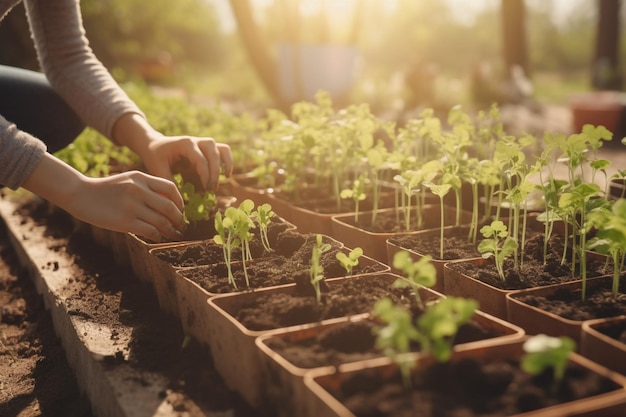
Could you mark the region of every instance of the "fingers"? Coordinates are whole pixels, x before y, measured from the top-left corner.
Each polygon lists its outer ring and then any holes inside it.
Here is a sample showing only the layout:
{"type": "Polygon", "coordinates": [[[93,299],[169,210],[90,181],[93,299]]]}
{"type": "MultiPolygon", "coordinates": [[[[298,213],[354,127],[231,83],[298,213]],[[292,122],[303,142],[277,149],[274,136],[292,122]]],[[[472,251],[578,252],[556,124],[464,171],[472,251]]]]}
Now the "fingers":
{"type": "Polygon", "coordinates": [[[233,167],[233,160],[231,150],[229,145],[217,142],[211,138],[194,138],[192,145],[185,147],[186,151],[184,155],[194,167],[205,189],[212,190],[217,189],[219,181],[220,170],[227,176],[231,175],[233,167]]]}

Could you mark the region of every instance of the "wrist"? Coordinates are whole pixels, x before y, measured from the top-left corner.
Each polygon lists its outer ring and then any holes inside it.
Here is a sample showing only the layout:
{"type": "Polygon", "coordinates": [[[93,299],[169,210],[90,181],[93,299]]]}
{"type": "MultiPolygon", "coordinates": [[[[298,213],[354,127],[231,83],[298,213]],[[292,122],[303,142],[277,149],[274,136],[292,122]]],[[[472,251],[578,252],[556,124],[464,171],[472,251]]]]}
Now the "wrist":
{"type": "Polygon", "coordinates": [[[151,142],[162,135],[151,127],[145,118],[138,114],[134,113],[129,113],[120,117],[114,125],[112,132],[114,141],[119,144],[127,147],[143,158],[147,153],[151,142]]]}

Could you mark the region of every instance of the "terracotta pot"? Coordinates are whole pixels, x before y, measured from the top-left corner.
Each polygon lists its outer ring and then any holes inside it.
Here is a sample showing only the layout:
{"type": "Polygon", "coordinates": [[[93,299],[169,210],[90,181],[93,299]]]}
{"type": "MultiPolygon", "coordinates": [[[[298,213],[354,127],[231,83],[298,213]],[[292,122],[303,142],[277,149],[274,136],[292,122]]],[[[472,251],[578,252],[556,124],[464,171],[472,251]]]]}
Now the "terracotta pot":
{"type": "Polygon", "coordinates": [[[471,297],[478,301],[480,310],[503,319],[507,318],[506,294],[512,291],[502,289],[492,286],[472,277],[462,273],[450,267],[451,263],[461,262],[461,264],[470,262],[480,266],[487,264],[493,264],[493,260],[480,258],[472,258],[474,259],[454,261],[444,264],[443,271],[443,285],[446,295],[462,297],[471,297]]]}
{"type": "Polygon", "coordinates": [[[620,126],[624,104],[624,97],[621,92],[613,91],[593,91],[574,96],[570,101],[570,107],[572,111],[572,120],[574,133],[580,133],[585,124],[590,124],[596,126],[602,125],[615,134],[620,126]]]}
{"type": "Polygon", "coordinates": [[[126,266],[130,265],[130,258],[127,243],[126,233],[112,231],[95,226],[89,224],[92,237],[96,243],[110,250],[111,251],[116,264],[122,266],[126,266]]]}
{"type": "MultiPolygon", "coordinates": [[[[525,329],[528,334],[534,334],[543,333],[554,336],[567,335],[579,343],[581,339],[582,323],[590,318],[579,319],[569,319],[531,304],[520,299],[520,297],[543,297],[554,299],[556,303],[565,303],[558,296],[559,292],[568,293],[573,293],[581,288],[581,280],[541,287],[510,292],[506,297],[508,316],[509,321],[525,329]]],[[[612,277],[604,276],[587,279],[587,294],[589,298],[594,291],[611,290],[612,277]]],[[[600,314],[591,318],[603,318],[600,314]]],[[[626,311],[626,307],[622,307],[620,311],[626,311]]],[[[619,312],[613,315],[620,315],[619,312]]]]}
{"type": "MultiPolygon", "coordinates": [[[[359,246],[363,248],[365,254],[382,262],[388,262],[386,242],[390,237],[400,233],[406,233],[406,231],[394,231],[372,232],[359,225],[355,221],[355,214],[352,213],[337,215],[332,216],[332,235],[343,242],[348,246],[354,247],[359,246]]],[[[423,226],[421,230],[434,229],[439,230],[440,224],[440,207],[436,205],[426,205],[423,210],[424,222],[423,226]]],[[[449,206],[444,206],[444,213],[446,220],[446,225],[452,224],[455,220],[456,210],[449,206]]],[[[377,211],[379,216],[390,216],[398,211],[394,208],[388,208],[377,211]]],[[[367,222],[372,217],[372,211],[367,211],[359,214],[359,218],[367,222]]],[[[462,211],[461,221],[464,223],[471,220],[471,213],[462,211]]]]}
{"type": "Polygon", "coordinates": [[[620,178],[612,178],[609,183],[609,193],[611,198],[616,199],[622,198],[626,198],[626,179],[620,178]]]}
{"type": "MultiPolygon", "coordinates": [[[[475,258],[475,256],[466,258],[452,259],[438,259],[438,255],[434,254],[424,253],[414,249],[405,246],[397,241],[404,236],[411,236],[412,238],[419,239],[439,238],[441,232],[438,228],[398,234],[386,239],[387,262],[390,266],[392,272],[402,275],[402,272],[393,267],[393,260],[396,254],[401,251],[406,251],[415,262],[428,255],[432,256],[431,261],[437,272],[437,283],[431,288],[437,291],[446,294],[444,282],[444,265],[449,262],[454,261],[465,260],[475,258]]],[[[449,236],[460,231],[469,231],[469,226],[449,226],[444,228],[444,236],[449,236]]],[[[476,250],[476,255],[480,254],[476,250]]]]}
{"type": "MultiPolygon", "coordinates": [[[[176,286],[178,313],[185,333],[192,336],[207,347],[212,343],[211,334],[208,330],[209,325],[207,321],[210,314],[206,311],[211,308],[207,303],[208,299],[225,293],[212,292],[202,287],[191,277],[198,274],[212,274],[212,270],[225,268],[223,263],[219,264],[185,268],[171,268],[164,281],[172,280],[176,286]]],[[[362,256],[359,263],[360,267],[370,270],[369,274],[389,272],[389,267],[368,257],[362,256]]],[[[228,294],[240,293],[250,291],[257,291],[261,288],[268,288],[273,285],[266,285],[262,287],[256,287],[249,290],[244,287],[237,289],[232,289],[228,294]]],[[[232,265],[233,270],[241,270],[241,263],[237,262],[232,265]]],[[[289,276],[285,276],[286,282],[280,285],[290,284],[294,281],[289,276]]],[[[253,267],[256,260],[248,261],[248,268],[253,267]]],[[[341,251],[347,254],[350,250],[342,247],[341,251]]],[[[226,276],[221,276],[224,282],[228,281],[226,276]]],[[[328,276],[329,280],[338,276],[328,276]]]]}
{"type": "Polygon", "coordinates": [[[620,317],[594,319],[583,322],[580,345],[580,353],[584,356],[610,369],[620,373],[626,376],[626,344],[618,338],[622,332],[626,330],[626,316],[618,316],[620,317]]]}
{"type": "MultiPolygon", "coordinates": [[[[254,343],[256,338],[280,327],[264,330],[252,330],[243,325],[236,317],[239,311],[254,303],[260,296],[269,295],[285,294],[292,297],[296,290],[294,283],[282,286],[262,289],[251,292],[218,295],[209,299],[208,303],[211,308],[207,312],[206,321],[211,342],[210,349],[216,368],[229,388],[239,392],[246,401],[254,407],[266,406],[267,399],[263,390],[264,383],[261,370],[258,350],[254,343]]],[[[347,280],[366,280],[390,288],[392,283],[399,277],[389,273],[383,273],[352,277],[331,279],[326,282],[330,286],[336,286],[347,280]]],[[[420,294],[425,301],[438,298],[443,295],[422,287],[420,294]]],[[[370,309],[356,313],[367,313],[370,309]]],[[[327,317],[322,320],[330,319],[338,317],[327,317]]],[[[296,326],[304,325],[310,323],[300,323],[296,326]]]]}
{"type": "MultiPolygon", "coordinates": [[[[311,402],[307,397],[311,394],[304,384],[304,376],[311,371],[333,371],[336,366],[342,366],[348,363],[371,359],[384,356],[382,352],[374,350],[370,351],[368,347],[364,347],[364,353],[356,356],[364,358],[351,361],[342,361],[330,362],[314,367],[303,367],[293,363],[279,352],[271,347],[273,341],[282,341],[300,345],[303,352],[310,350],[308,346],[315,346],[314,341],[322,334],[327,331],[333,331],[356,322],[366,321],[375,322],[368,313],[363,315],[326,321],[322,324],[301,326],[289,329],[280,330],[271,332],[256,339],[256,344],[261,353],[261,365],[266,385],[266,394],[270,404],[281,404],[276,411],[279,416],[303,416],[310,412],[304,407],[311,402]]],[[[478,328],[489,331],[493,337],[491,341],[519,340],[525,335],[522,329],[504,321],[478,311],[473,319],[478,328]]],[[[469,349],[483,343],[482,339],[454,346],[455,350],[469,349]]]]}
{"type": "MultiPolygon", "coordinates": [[[[305,417],[356,417],[340,399],[341,386],[345,381],[358,375],[362,375],[373,381],[392,381],[398,371],[398,367],[385,357],[369,361],[345,365],[339,369],[312,371],[304,377],[305,384],[312,392],[305,417]]],[[[604,392],[567,402],[563,402],[531,411],[511,415],[529,417],[592,416],[616,416],[626,414],[626,378],[607,369],[579,355],[572,353],[569,360],[569,368],[580,368],[606,381],[610,387],[604,392]]],[[[451,360],[453,364],[473,357],[481,363],[495,364],[520,359],[523,353],[522,348],[523,341],[512,341],[497,343],[487,342],[482,346],[455,352],[451,360]]],[[[434,365],[432,358],[414,355],[413,360],[417,362],[413,372],[422,372],[434,365]]],[[[529,389],[533,390],[538,388],[527,388],[512,384],[508,391],[523,392],[529,389]]],[[[446,402],[455,403],[457,398],[449,391],[446,395],[446,402]]],[[[367,396],[375,396],[376,392],[369,392],[367,396]]],[[[401,395],[396,393],[396,398],[400,401],[401,395]]],[[[352,387],[353,392],[358,387],[352,387]]],[[[494,395],[494,401],[498,398],[494,395]]]]}
{"type": "MultiPolygon", "coordinates": [[[[444,264],[443,273],[443,277],[445,293],[447,295],[463,297],[471,297],[475,299],[479,302],[481,310],[500,318],[507,320],[511,317],[508,311],[510,304],[507,300],[507,295],[514,292],[518,291],[518,289],[505,289],[496,287],[478,279],[461,272],[462,268],[465,263],[471,263],[480,267],[487,266],[493,268],[494,262],[493,258],[486,259],[482,258],[454,261],[444,264]]],[[[605,256],[593,252],[588,252],[588,260],[596,260],[603,263],[605,256]]],[[[564,277],[564,281],[572,281],[571,277],[564,277]]]]}
{"type": "Polygon", "coordinates": [[[259,205],[270,202],[269,199],[267,187],[263,186],[258,186],[258,179],[253,173],[245,173],[243,174],[237,174],[232,176],[230,183],[230,187],[233,196],[237,198],[238,201],[242,201],[246,199],[249,199],[255,202],[255,205],[259,205]]]}
{"type": "MultiPolygon", "coordinates": [[[[305,233],[319,233],[328,235],[332,235],[334,228],[332,224],[332,217],[337,215],[350,214],[354,215],[354,209],[351,201],[342,200],[342,208],[335,207],[336,203],[335,199],[323,198],[315,198],[307,200],[305,203],[287,200],[281,193],[277,193],[273,196],[278,200],[281,200],[288,205],[288,214],[286,214],[287,219],[297,226],[298,229],[305,233]]],[[[383,184],[381,188],[379,200],[379,209],[383,209],[388,208],[394,204],[395,189],[391,185],[383,184]]],[[[367,213],[370,209],[372,205],[371,199],[366,199],[360,203],[360,212],[367,213]]]]}

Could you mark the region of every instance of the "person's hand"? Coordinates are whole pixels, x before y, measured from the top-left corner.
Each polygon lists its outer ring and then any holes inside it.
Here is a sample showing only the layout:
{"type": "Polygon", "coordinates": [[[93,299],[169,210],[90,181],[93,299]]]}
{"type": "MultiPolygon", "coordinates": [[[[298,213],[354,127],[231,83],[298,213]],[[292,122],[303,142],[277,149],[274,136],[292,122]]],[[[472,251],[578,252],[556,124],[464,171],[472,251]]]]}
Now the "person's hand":
{"type": "Polygon", "coordinates": [[[43,158],[24,182],[23,187],[65,210],[77,219],[109,230],[133,233],[155,242],[161,241],[163,237],[173,240],[180,240],[182,231],[185,226],[183,214],[184,202],[175,184],[168,180],[137,171],[131,171],[102,178],[90,178],[83,175],[65,163],[49,154],[45,154],[43,158]]]}
{"type": "Polygon", "coordinates": [[[228,177],[231,175],[233,164],[231,149],[227,144],[218,143],[212,138],[207,138],[184,136],[177,136],[173,137],[161,136],[151,140],[148,148],[150,152],[145,152],[142,156],[143,163],[150,173],[168,179],[172,179],[174,173],[181,172],[186,180],[197,177],[196,185],[205,190],[216,191],[221,173],[228,177]]]}
{"type": "Polygon", "coordinates": [[[165,136],[153,129],[144,118],[136,114],[126,114],[117,121],[114,127],[113,136],[118,143],[127,146],[139,155],[148,171],[152,174],[171,180],[181,167],[188,172],[180,172],[184,174],[191,174],[198,179],[199,184],[194,184],[205,190],[215,190],[218,185],[220,172],[226,176],[230,176],[233,168],[233,160],[230,147],[226,144],[216,142],[213,138],[188,136],[165,136]]]}
{"type": "Polygon", "coordinates": [[[86,222],[106,229],[123,232],[130,232],[154,242],[160,242],[164,237],[170,240],[180,240],[185,226],[183,215],[183,201],[175,185],[167,180],[137,171],[130,171],[102,178],[92,178],[84,177],[72,199],[63,208],[75,217],[86,222]]]}

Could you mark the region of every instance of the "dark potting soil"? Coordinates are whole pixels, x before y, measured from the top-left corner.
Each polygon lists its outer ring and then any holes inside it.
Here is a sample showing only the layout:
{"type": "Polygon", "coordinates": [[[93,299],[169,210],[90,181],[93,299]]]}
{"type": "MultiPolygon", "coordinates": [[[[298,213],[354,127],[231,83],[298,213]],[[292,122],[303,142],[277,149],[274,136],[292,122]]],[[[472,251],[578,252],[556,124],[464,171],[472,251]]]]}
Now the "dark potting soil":
{"type": "MultiPolygon", "coordinates": [[[[158,401],[168,403],[178,413],[198,416],[215,415],[221,413],[234,416],[263,416],[263,412],[250,409],[239,396],[228,389],[213,366],[211,356],[195,339],[183,344],[186,339],[179,322],[159,309],[157,299],[151,289],[134,277],[130,268],[116,265],[110,252],[94,243],[90,236],[74,231],[71,218],[59,210],[50,210],[48,204],[39,200],[30,200],[18,208],[17,213],[22,216],[25,230],[33,223],[46,226],[45,239],[50,241],[47,245],[56,252],[47,263],[50,269],[58,268],[58,260],[70,257],[72,268],[76,268],[73,281],[60,290],[60,299],[66,303],[69,314],[112,328],[112,341],[116,336],[115,328],[132,326],[133,330],[128,350],[103,359],[108,366],[128,365],[137,370],[158,373],[169,381],[165,390],[158,393],[158,401]]],[[[71,369],[64,360],[64,353],[59,341],[48,337],[41,339],[41,329],[45,327],[50,334],[53,330],[48,314],[41,313],[23,322],[24,327],[15,357],[11,361],[11,370],[1,375],[7,375],[30,364],[30,371],[21,377],[21,383],[1,388],[0,393],[8,392],[15,395],[0,399],[0,415],[46,415],[91,416],[88,403],[76,388],[71,369]],[[36,402],[37,398],[41,409],[38,414],[20,413],[21,408],[36,402]],[[18,365],[23,358],[27,358],[26,365],[18,365]],[[29,385],[32,393],[24,390],[29,385]]],[[[42,300],[34,296],[24,300],[27,304],[20,304],[19,310],[36,312],[42,308],[42,300]]],[[[16,313],[5,314],[4,306],[0,329],[6,321],[19,319],[16,313]]],[[[4,364],[4,351],[0,349],[0,363],[4,364]]],[[[150,385],[151,381],[144,378],[143,383],[150,385]]]]}
{"type": "MultiPolygon", "coordinates": [[[[384,352],[375,346],[376,340],[376,332],[382,325],[371,318],[362,320],[348,321],[336,325],[324,327],[307,338],[275,336],[266,340],[266,345],[295,366],[302,368],[312,368],[331,365],[336,366],[350,362],[384,356],[384,352]]],[[[454,345],[489,339],[500,335],[492,329],[487,329],[475,320],[461,326],[452,343],[454,345]]],[[[413,344],[410,349],[415,352],[422,350],[418,344],[413,344]]]]}
{"type": "Polygon", "coordinates": [[[626,345],[626,323],[622,321],[614,323],[608,325],[596,327],[595,329],[604,334],[626,345]]]}
{"type": "Polygon", "coordinates": [[[608,379],[573,364],[567,368],[563,382],[551,396],[553,379],[550,371],[537,376],[532,376],[521,370],[518,363],[514,360],[483,363],[474,358],[465,358],[455,362],[439,363],[418,369],[412,376],[412,389],[405,388],[399,373],[390,378],[384,378],[374,370],[366,370],[349,375],[335,394],[342,403],[358,417],[372,416],[383,417],[435,416],[442,417],[493,417],[514,415],[596,395],[616,389],[615,384],[608,379]]]}
{"type": "Polygon", "coordinates": [[[468,237],[470,228],[467,226],[457,226],[459,227],[448,228],[444,230],[444,237],[442,239],[439,230],[428,231],[428,233],[412,234],[411,233],[395,235],[389,238],[389,242],[407,250],[422,254],[430,254],[434,259],[445,260],[454,260],[480,257],[481,255],[477,248],[477,243],[472,243],[468,237]],[[442,240],[443,241],[443,257],[440,257],[442,240]]]}
{"type": "Polygon", "coordinates": [[[626,294],[620,292],[615,298],[611,291],[611,279],[600,278],[597,280],[588,281],[586,293],[584,300],[582,294],[582,286],[574,289],[568,288],[559,289],[547,296],[542,296],[535,294],[515,294],[514,298],[529,305],[535,306],[544,311],[550,312],[564,318],[577,321],[618,316],[626,314],[626,294]]]}
{"type": "MultiPolygon", "coordinates": [[[[562,260],[564,244],[561,236],[554,234],[549,239],[544,263],[544,234],[534,234],[525,242],[524,251],[520,255],[523,259],[518,270],[515,270],[513,258],[506,258],[502,266],[505,272],[505,281],[501,279],[492,260],[478,264],[471,262],[448,263],[448,267],[497,288],[508,290],[522,289],[560,283],[580,279],[578,272],[578,262],[573,272],[567,255],[565,264],[562,260]]],[[[600,261],[589,257],[587,261],[587,277],[595,277],[610,273],[611,269],[605,269],[607,265],[604,261],[600,261]]]]}
{"type": "MultiPolygon", "coordinates": [[[[228,264],[223,262],[203,267],[181,270],[180,274],[195,282],[210,293],[218,294],[294,283],[296,275],[307,273],[311,266],[312,251],[316,241],[316,234],[302,234],[293,230],[288,230],[279,234],[276,239],[275,252],[246,262],[245,273],[242,261],[231,263],[231,269],[236,285],[236,289],[228,280],[228,264]]],[[[325,237],[325,241],[331,245],[331,249],[323,254],[320,260],[326,278],[336,278],[348,275],[347,271],[336,258],[337,253],[342,251],[343,244],[335,240],[325,237]]],[[[378,272],[387,269],[386,265],[363,258],[352,271],[352,275],[378,272]]]]}
{"type": "MultiPolygon", "coordinates": [[[[215,263],[224,262],[224,256],[223,247],[214,242],[211,237],[199,242],[181,242],[181,244],[152,251],[154,255],[168,264],[176,268],[215,264],[215,263]]],[[[267,233],[270,246],[277,253],[285,255],[284,251],[289,251],[291,247],[298,247],[296,243],[288,243],[289,235],[282,233],[289,229],[294,227],[286,222],[271,222],[268,226],[267,233]],[[282,235],[280,245],[278,241],[279,235],[282,235]]],[[[255,231],[253,237],[250,241],[250,251],[253,258],[263,257],[271,254],[266,251],[261,241],[258,231],[255,231]]],[[[234,248],[233,253],[233,259],[240,259],[241,253],[239,248],[234,248]]],[[[301,240],[296,235],[291,238],[301,240]]]]}
{"type": "MultiPolygon", "coordinates": [[[[398,277],[392,274],[378,275],[374,274],[326,281],[322,283],[320,303],[318,302],[307,271],[295,277],[296,285],[292,292],[284,292],[266,291],[257,293],[254,299],[242,303],[236,311],[232,312],[234,317],[250,330],[265,330],[321,321],[322,320],[370,312],[377,301],[384,297],[388,297],[395,303],[409,307],[417,303],[409,288],[396,288],[391,285],[398,277]]],[[[426,297],[437,298],[436,293],[427,292],[426,297]]]]}
{"type": "MultiPolygon", "coordinates": [[[[404,233],[408,231],[413,231],[431,229],[435,229],[440,227],[440,215],[439,206],[425,206],[423,219],[420,225],[414,210],[411,212],[408,226],[406,225],[404,211],[402,210],[380,210],[377,214],[373,222],[370,214],[366,215],[360,215],[357,220],[352,217],[348,218],[342,218],[342,221],[350,225],[355,226],[371,233],[404,233]]],[[[445,226],[450,226],[454,224],[455,219],[450,216],[445,221],[445,226]]],[[[436,254],[440,251],[437,244],[436,254]]]]}

